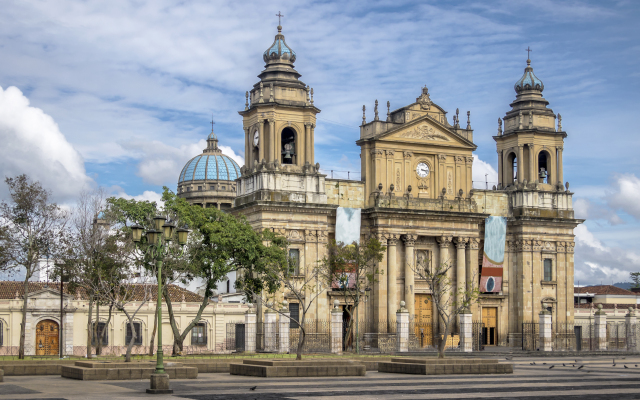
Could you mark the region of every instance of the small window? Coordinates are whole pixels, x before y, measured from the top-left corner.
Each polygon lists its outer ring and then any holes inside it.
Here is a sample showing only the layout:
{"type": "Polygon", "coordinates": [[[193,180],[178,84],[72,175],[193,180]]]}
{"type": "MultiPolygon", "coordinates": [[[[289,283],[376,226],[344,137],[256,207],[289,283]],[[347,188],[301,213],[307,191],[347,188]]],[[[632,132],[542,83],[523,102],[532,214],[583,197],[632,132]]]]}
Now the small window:
{"type": "Polygon", "coordinates": [[[197,323],[193,328],[191,334],[191,345],[202,345],[206,346],[207,344],[206,327],[206,323],[197,323]]]}
{"type": "Polygon", "coordinates": [[[210,190],[215,190],[215,185],[211,185],[210,188],[210,190]]]}
{"type": "Polygon", "coordinates": [[[220,186],[220,190],[225,190],[226,187],[224,186],[220,186]]]}
{"type": "Polygon", "coordinates": [[[103,346],[107,346],[109,341],[108,338],[108,330],[106,326],[106,323],[102,322],[96,322],[98,323],[94,323],[93,335],[92,340],[92,346],[96,346],[98,342],[98,338],[102,333],[104,330],[104,335],[102,339],[102,344],[103,346]]]}
{"type": "Polygon", "coordinates": [[[203,190],[202,186],[198,186],[198,191],[202,191],[203,190]]]}
{"type": "Polygon", "coordinates": [[[290,329],[298,329],[299,327],[298,323],[295,321],[299,321],[300,316],[299,309],[299,304],[297,303],[289,303],[290,321],[290,329]]]}
{"type": "Polygon", "coordinates": [[[189,191],[190,193],[190,189],[192,188],[188,187],[186,188],[188,193],[189,191]]]}
{"type": "Polygon", "coordinates": [[[300,275],[299,262],[299,249],[290,249],[289,252],[289,262],[290,270],[294,276],[300,275]]]}
{"type": "Polygon", "coordinates": [[[545,259],[544,262],[544,281],[552,281],[552,260],[550,259],[545,259]]]}
{"type": "MultiPolygon", "coordinates": [[[[134,345],[142,345],[141,324],[140,322],[133,322],[134,332],[135,330],[136,337],[134,340],[134,345]]],[[[127,320],[126,327],[126,333],[125,346],[129,344],[132,338],[132,335],[131,326],[127,320]]]]}

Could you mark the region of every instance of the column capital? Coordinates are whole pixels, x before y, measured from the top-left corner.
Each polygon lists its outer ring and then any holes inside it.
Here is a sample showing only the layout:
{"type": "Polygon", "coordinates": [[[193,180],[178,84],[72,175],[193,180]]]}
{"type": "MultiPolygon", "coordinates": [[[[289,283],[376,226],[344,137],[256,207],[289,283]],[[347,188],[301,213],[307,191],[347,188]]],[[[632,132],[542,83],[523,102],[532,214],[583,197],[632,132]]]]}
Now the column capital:
{"type": "Polygon", "coordinates": [[[304,125],[305,127],[309,127],[310,128],[313,124],[309,122],[305,122],[304,125]]]}
{"type": "Polygon", "coordinates": [[[416,235],[407,234],[402,237],[406,247],[411,247],[415,246],[416,236],[416,235]]]}
{"type": "Polygon", "coordinates": [[[274,124],[275,123],[275,119],[273,118],[269,118],[268,121],[270,124],[274,124]]]}
{"type": "Polygon", "coordinates": [[[479,247],[479,239],[477,238],[469,238],[469,248],[475,250],[477,250],[479,247]]]}
{"type": "Polygon", "coordinates": [[[465,249],[468,242],[469,242],[469,238],[463,237],[458,237],[456,238],[455,239],[456,247],[459,249],[465,249]]]}
{"type": "Polygon", "coordinates": [[[398,240],[397,236],[394,234],[386,234],[385,236],[387,240],[387,246],[394,246],[397,244],[398,240]]]}
{"type": "Polygon", "coordinates": [[[450,236],[442,236],[437,238],[437,242],[438,242],[440,247],[442,248],[446,248],[447,247],[451,244],[452,240],[452,237],[450,236]]]}

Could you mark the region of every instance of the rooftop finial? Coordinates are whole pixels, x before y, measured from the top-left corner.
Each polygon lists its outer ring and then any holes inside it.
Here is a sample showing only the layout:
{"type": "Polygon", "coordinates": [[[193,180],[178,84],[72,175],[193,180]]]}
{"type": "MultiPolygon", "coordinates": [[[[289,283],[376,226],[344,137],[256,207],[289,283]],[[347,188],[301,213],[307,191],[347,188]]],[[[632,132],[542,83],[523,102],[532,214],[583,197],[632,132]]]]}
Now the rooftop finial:
{"type": "Polygon", "coordinates": [[[211,132],[213,133],[214,132],[214,128],[213,126],[215,123],[213,119],[213,114],[212,117],[211,124],[212,128],[211,132]]]}
{"type": "Polygon", "coordinates": [[[246,99],[245,104],[245,111],[249,109],[249,93],[247,90],[245,94],[246,99]]]}
{"type": "Polygon", "coordinates": [[[467,115],[468,119],[467,121],[467,125],[466,129],[469,130],[471,130],[470,119],[470,111],[467,111],[467,115]]]}
{"type": "Polygon", "coordinates": [[[365,114],[366,108],[364,104],[362,108],[363,114],[363,120],[362,124],[365,125],[366,123],[366,118],[365,114]]]}
{"type": "Polygon", "coordinates": [[[386,122],[391,122],[390,115],[390,101],[387,101],[387,109],[388,109],[386,122]]]}
{"type": "Polygon", "coordinates": [[[280,33],[282,29],[281,22],[281,17],[284,17],[284,14],[283,16],[279,10],[278,14],[275,15],[278,16],[279,19],[278,30],[280,33]]]}
{"type": "Polygon", "coordinates": [[[529,65],[531,61],[530,60],[530,52],[532,51],[528,45],[528,48],[526,50],[528,54],[528,58],[527,62],[529,65]]]}
{"type": "Polygon", "coordinates": [[[558,112],[558,131],[561,132],[562,130],[562,118],[560,114],[558,112]]]}
{"type": "Polygon", "coordinates": [[[498,136],[501,136],[502,134],[502,119],[500,118],[498,118],[498,136]]]}
{"type": "Polygon", "coordinates": [[[378,101],[376,98],[375,102],[374,113],[374,120],[377,121],[379,120],[378,111],[378,101]]]}

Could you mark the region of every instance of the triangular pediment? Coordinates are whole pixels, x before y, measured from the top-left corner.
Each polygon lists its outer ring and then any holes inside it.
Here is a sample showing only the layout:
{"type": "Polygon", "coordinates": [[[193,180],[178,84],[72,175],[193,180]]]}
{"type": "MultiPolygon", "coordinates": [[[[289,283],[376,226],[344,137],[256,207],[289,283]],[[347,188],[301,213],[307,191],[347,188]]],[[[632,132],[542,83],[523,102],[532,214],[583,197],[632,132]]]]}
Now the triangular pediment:
{"type": "MultiPolygon", "coordinates": [[[[60,292],[56,290],[48,288],[45,288],[29,293],[29,299],[60,299],[60,292]]],[[[69,298],[73,299],[73,297],[68,294],[63,294],[64,299],[69,298]]]]}
{"type": "Polygon", "coordinates": [[[426,144],[475,150],[477,146],[470,141],[451,130],[439,122],[428,116],[423,116],[388,131],[374,138],[380,140],[387,141],[426,144]]]}

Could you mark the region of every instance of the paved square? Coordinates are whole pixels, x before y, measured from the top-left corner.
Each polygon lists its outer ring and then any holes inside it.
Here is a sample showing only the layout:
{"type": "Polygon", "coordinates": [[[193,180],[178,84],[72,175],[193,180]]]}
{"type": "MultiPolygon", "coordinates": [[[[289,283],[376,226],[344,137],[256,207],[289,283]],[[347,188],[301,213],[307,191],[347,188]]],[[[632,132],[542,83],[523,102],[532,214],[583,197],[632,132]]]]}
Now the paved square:
{"type": "Polygon", "coordinates": [[[11,399],[119,399],[166,398],[204,400],[302,399],[306,400],[325,399],[457,399],[480,398],[503,399],[640,399],[640,357],[625,357],[620,356],[613,367],[613,358],[593,357],[575,359],[543,357],[514,359],[515,370],[513,375],[475,375],[427,376],[405,375],[370,372],[364,377],[326,378],[255,378],[225,374],[199,374],[198,380],[172,380],[173,395],[149,395],[143,392],[149,385],[148,380],[132,381],[79,381],[53,376],[34,377],[30,376],[5,377],[5,383],[0,385],[0,400],[11,399]],[[249,389],[254,386],[258,387],[253,391],[249,389]]]}

